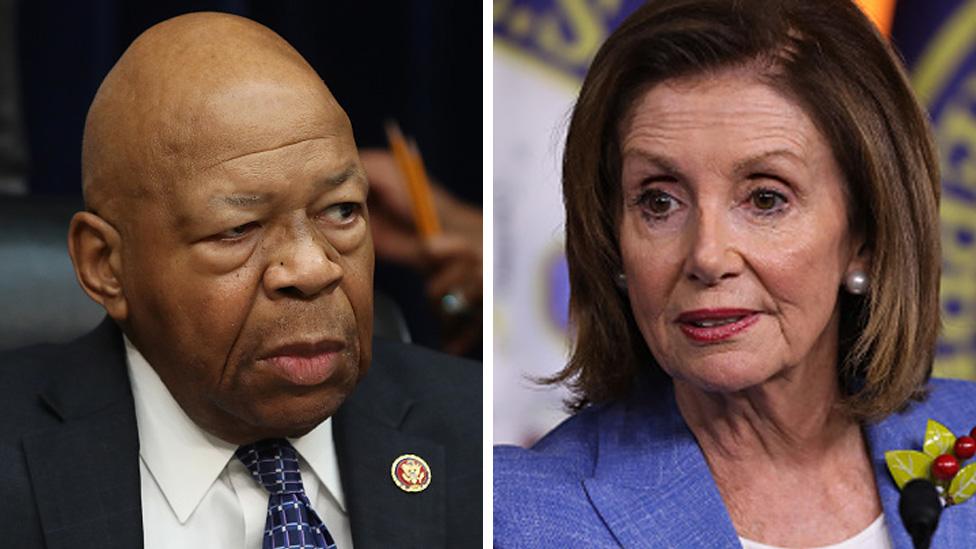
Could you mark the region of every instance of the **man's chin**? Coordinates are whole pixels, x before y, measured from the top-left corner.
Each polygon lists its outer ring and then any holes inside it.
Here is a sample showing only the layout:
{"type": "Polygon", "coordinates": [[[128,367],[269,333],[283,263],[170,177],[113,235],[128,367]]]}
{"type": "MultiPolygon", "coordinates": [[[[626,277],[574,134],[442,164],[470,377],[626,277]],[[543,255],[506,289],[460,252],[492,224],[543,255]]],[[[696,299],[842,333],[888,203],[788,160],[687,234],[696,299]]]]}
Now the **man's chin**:
{"type": "Polygon", "coordinates": [[[269,400],[256,395],[235,406],[237,414],[228,409],[238,420],[234,429],[233,440],[242,443],[271,438],[295,438],[307,434],[337,412],[355,385],[347,390],[339,390],[333,387],[324,392],[320,391],[303,391],[301,395],[288,394],[269,400]],[[255,406],[254,402],[262,401],[262,405],[255,406]]]}
{"type": "Polygon", "coordinates": [[[278,427],[271,430],[274,434],[269,433],[269,435],[260,438],[298,438],[306,435],[317,427],[329,417],[327,417],[305,425],[287,425],[278,427]]]}
{"type": "Polygon", "coordinates": [[[242,434],[240,438],[245,439],[249,442],[273,438],[296,438],[301,437],[309,433],[334,414],[334,410],[331,410],[312,415],[293,415],[285,417],[258,418],[255,425],[246,430],[246,434],[242,434]]]}
{"type": "Polygon", "coordinates": [[[337,412],[349,393],[344,391],[340,396],[332,392],[327,396],[313,400],[307,397],[300,399],[295,399],[285,407],[270,411],[266,417],[269,425],[282,432],[296,432],[301,430],[310,431],[337,412]]]}

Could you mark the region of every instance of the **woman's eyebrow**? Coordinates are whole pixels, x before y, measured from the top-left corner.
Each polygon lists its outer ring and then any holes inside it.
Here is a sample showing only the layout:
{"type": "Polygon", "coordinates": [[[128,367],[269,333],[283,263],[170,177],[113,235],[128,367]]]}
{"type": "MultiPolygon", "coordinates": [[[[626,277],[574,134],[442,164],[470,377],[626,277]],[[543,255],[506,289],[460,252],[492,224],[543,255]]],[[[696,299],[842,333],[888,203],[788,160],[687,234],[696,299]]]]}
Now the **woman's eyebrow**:
{"type": "Polygon", "coordinates": [[[769,160],[784,159],[790,162],[806,167],[807,165],[806,159],[795,151],[784,148],[780,148],[749,156],[736,162],[734,166],[734,173],[740,173],[748,171],[757,165],[769,160]]]}
{"type": "Polygon", "coordinates": [[[656,168],[669,174],[680,174],[682,170],[678,167],[676,162],[670,157],[656,153],[637,149],[628,149],[622,154],[623,159],[633,158],[647,164],[649,164],[656,168]]]}

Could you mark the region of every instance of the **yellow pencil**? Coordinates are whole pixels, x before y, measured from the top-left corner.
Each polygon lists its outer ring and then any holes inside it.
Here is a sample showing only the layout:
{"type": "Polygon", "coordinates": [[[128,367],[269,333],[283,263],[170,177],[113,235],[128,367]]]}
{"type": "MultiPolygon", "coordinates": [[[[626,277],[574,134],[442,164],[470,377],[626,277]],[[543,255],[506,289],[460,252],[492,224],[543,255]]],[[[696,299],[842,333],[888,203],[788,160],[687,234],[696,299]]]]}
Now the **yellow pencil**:
{"type": "Polygon", "coordinates": [[[387,135],[393,155],[400,171],[406,181],[416,221],[417,229],[420,235],[426,238],[440,233],[441,229],[434,205],[430,184],[417,145],[411,140],[408,144],[396,122],[389,122],[386,126],[387,135]]]}

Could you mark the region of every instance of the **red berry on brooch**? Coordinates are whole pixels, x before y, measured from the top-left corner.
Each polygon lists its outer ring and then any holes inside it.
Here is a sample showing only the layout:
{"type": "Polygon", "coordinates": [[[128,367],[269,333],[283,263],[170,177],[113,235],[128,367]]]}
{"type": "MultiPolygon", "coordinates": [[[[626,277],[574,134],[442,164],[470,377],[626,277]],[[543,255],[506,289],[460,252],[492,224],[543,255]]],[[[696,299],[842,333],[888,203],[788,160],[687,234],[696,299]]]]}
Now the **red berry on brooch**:
{"type": "Polygon", "coordinates": [[[937,479],[943,481],[951,480],[959,471],[959,461],[953,456],[949,454],[942,454],[933,461],[931,468],[932,475],[937,479]]]}
{"type": "Polygon", "coordinates": [[[961,436],[956,441],[954,447],[954,455],[961,460],[966,460],[976,455],[976,438],[969,436],[961,436]]]}
{"type": "Polygon", "coordinates": [[[976,427],[974,427],[970,432],[970,436],[976,439],[976,427]]]}

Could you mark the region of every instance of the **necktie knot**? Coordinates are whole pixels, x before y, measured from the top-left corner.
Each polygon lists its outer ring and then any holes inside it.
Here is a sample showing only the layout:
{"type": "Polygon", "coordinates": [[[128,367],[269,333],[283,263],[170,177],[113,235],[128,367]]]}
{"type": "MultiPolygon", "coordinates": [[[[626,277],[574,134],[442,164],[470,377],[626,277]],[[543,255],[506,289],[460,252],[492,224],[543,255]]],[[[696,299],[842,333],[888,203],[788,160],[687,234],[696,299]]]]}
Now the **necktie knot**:
{"type": "Polygon", "coordinates": [[[299,468],[297,453],[288,441],[283,439],[269,439],[242,446],[236,451],[235,455],[245,466],[254,478],[272,495],[289,494],[304,494],[304,489],[299,468]]]}
{"type": "Polygon", "coordinates": [[[235,454],[248,470],[254,479],[269,492],[268,511],[262,549],[337,549],[331,534],[311,507],[303,487],[296,450],[285,439],[268,439],[239,447],[235,454]]]}

